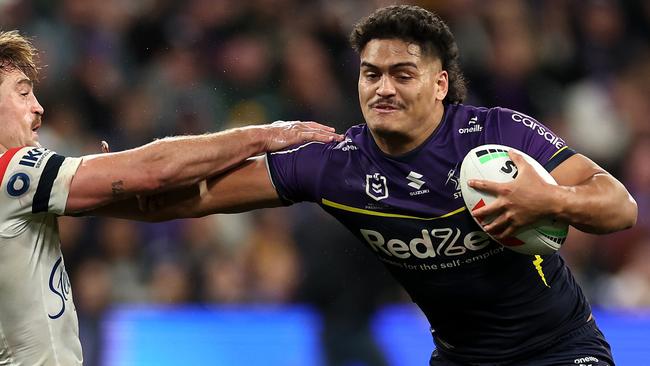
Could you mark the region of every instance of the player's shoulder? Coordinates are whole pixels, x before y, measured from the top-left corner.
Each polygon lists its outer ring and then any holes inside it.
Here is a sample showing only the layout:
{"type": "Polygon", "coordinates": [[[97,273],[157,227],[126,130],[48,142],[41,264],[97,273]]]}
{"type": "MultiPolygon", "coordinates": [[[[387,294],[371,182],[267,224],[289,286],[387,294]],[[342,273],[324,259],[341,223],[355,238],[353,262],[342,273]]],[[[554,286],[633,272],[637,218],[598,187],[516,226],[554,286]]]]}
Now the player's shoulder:
{"type": "Polygon", "coordinates": [[[493,123],[498,124],[511,123],[515,125],[526,125],[526,127],[530,127],[530,125],[536,124],[540,124],[535,118],[523,112],[516,110],[504,107],[497,106],[487,109],[487,112],[485,116],[486,123],[493,123]]]}
{"type": "Polygon", "coordinates": [[[15,169],[36,168],[36,169],[40,168],[44,161],[46,161],[48,156],[55,153],[52,151],[43,147],[26,146],[24,147],[18,147],[10,149],[3,153],[0,157],[0,172],[4,173],[0,175],[2,176],[15,169]]]}
{"type": "Polygon", "coordinates": [[[0,177],[3,177],[10,172],[22,166],[25,167],[35,167],[46,154],[49,150],[39,147],[25,146],[23,147],[17,147],[9,149],[0,155],[0,177]]]}
{"type": "Polygon", "coordinates": [[[464,128],[469,132],[476,132],[471,129],[480,129],[484,128],[488,131],[495,130],[512,129],[516,130],[522,128],[536,131],[541,130],[542,134],[548,130],[545,126],[534,117],[523,112],[505,107],[500,106],[488,107],[481,107],[469,105],[456,104],[450,112],[453,113],[454,125],[460,128],[464,128]]]}
{"type": "Polygon", "coordinates": [[[49,155],[53,154],[53,151],[41,147],[28,146],[12,148],[6,151],[0,156],[0,183],[3,191],[5,191],[9,198],[15,198],[20,197],[26,193],[32,185],[36,183],[41,173],[43,164],[49,155]]]}
{"type": "Polygon", "coordinates": [[[454,120],[460,123],[464,122],[473,118],[475,122],[497,122],[504,119],[514,119],[521,118],[534,119],[534,118],[522,112],[502,106],[494,106],[490,107],[469,105],[465,104],[453,104],[448,106],[448,114],[450,114],[454,120]]]}
{"type": "Polygon", "coordinates": [[[450,104],[446,106],[445,115],[445,119],[449,126],[453,127],[454,130],[461,128],[467,128],[477,124],[483,125],[485,121],[486,116],[490,112],[489,108],[463,104],[450,104]]]}

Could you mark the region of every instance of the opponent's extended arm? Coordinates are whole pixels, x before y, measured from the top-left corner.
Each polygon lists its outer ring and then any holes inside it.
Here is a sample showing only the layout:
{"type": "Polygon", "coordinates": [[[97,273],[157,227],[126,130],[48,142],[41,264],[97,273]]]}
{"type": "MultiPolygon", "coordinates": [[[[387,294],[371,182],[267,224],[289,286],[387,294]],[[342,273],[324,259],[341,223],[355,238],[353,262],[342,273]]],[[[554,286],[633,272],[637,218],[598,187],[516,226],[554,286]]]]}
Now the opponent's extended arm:
{"type": "Polygon", "coordinates": [[[231,213],[242,212],[254,209],[281,206],[282,204],[270,179],[264,158],[260,157],[247,160],[242,164],[219,176],[211,177],[192,186],[141,198],[139,202],[136,198],[118,202],[86,213],[87,215],[115,217],[143,221],[155,222],[180,218],[198,217],[216,213],[231,213]]]}
{"type": "Polygon", "coordinates": [[[66,207],[66,214],[74,214],[139,194],[149,194],[194,184],[210,176],[218,174],[240,163],[247,158],[268,151],[278,150],[287,146],[311,140],[325,142],[338,140],[342,137],[335,133],[333,129],[313,122],[281,122],[268,125],[247,127],[199,136],[165,138],[135,149],[114,153],[85,156],[72,181],[66,207]]]}
{"type": "Polygon", "coordinates": [[[498,196],[497,200],[482,208],[473,211],[473,216],[484,219],[493,215],[497,216],[491,223],[485,226],[484,230],[498,238],[512,236],[516,231],[545,217],[549,217],[566,222],[582,231],[597,234],[604,234],[629,228],[635,224],[637,217],[637,206],[635,201],[620,182],[585,156],[578,154],[572,156],[555,168],[551,173],[558,185],[547,184],[521,156],[511,151],[509,155],[518,168],[518,176],[513,182],[499,183],[482,180],[470,181],[469,186],[498,196]]]}

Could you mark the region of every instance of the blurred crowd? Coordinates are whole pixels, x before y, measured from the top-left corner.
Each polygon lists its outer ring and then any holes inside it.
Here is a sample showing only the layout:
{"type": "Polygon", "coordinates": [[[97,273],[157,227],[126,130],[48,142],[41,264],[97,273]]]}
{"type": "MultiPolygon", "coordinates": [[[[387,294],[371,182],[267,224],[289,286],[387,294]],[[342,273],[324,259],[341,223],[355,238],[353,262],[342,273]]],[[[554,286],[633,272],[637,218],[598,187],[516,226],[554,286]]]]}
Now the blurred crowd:
{"type": "MultiPolygon", "coordinates": [[[[42,78],[36,93],[46,111],[40,137],[43,145],[69,157],[100,152],[100,140],[108,141],[113,151],[134,147],[164,136],[205,132],[281,119],[315,120],[336,126],[339,131],[362,122],[357,96],[358,58],[346,43],[353,23],[376,8],[396,1],[310,0],[59,0],[0,0],[0,29],[17,29],[32,38],[39,49],[42,78]]],[[[408,2],[436,11],[448,22],[458,41],[463,69],[469,81],[469,104],[507,107],[532,115],[565,138],[569,145],[599,163],[626,184],[640,206],[637,227],[614,235],[595,236],[573,231],[562,251],[594,305],[625,307],[650,306],[650,153],[650,2],[642,0],[432,0],[408,2]]],[[[367,249],[312,204],[293,207],[154,224],[91,218],[60,218],[63,252],[74,289],[87,365],[95,365],[101,351],[101,316],[115,303],[171,304],[310,303],[322,312],[326,325],[323,335],[331,365],[343,365],[356,358],[370,365],[383,365],[382,358],[369,338],[368,322],[375,308],[389,301],[409,301],[367,249]]]]}

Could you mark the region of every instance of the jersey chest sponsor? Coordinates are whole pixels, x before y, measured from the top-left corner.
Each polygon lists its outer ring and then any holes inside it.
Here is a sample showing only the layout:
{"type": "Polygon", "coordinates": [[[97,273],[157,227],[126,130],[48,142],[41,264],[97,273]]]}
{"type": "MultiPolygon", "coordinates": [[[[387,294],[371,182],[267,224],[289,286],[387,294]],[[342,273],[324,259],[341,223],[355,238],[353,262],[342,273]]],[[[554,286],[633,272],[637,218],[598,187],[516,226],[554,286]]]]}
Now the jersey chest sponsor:
{"type": "Polygon", "coordinates": [[[383,234],[377,230],[363,229],[359,231],[361,236],[375,252],[380,260],[389,267],[402,271],[432,275],[439,272],[464,267],[476,268],[482,262],[492,257],[503,253],[504,247],[494,243],[483,231],[464,232],[459,228],[448,227],[447,228],[422,229],[419,235],[408,239],[392,238],[383,234]]]}
{"type": "Polygon", "coordinates": [[[364,229],[360,229],[360,234],[375,252],[399,259],[406,259],[411,258],[426,259],[440,257],[449,257],[460,256],[472,252],[480,251],[490,245],[491,240],[485,232],[481,231],[472,231],[464,234],[459,228],[446,227],[444,228],[422,229],[417,237],[406,239],[390,238],[376,230],[364,229]]]}

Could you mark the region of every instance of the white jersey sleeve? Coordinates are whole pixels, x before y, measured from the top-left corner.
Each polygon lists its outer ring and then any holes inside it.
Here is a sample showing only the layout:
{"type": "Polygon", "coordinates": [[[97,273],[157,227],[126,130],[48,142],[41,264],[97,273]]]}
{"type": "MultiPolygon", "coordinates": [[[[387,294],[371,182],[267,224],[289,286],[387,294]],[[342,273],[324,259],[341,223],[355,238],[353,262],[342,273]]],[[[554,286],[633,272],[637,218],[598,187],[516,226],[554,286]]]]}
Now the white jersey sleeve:
{"type": "Polygon", "coordinates": [[[74,175],[82,160],[81,158],[69,158],[61,156],[50,150],[39,147],[25,147],[8,150],[0,158],[1,188],[2,192],[0,214],[0,235],[7,237],[18,235],[24,230],[24,225],[19,224],[28,216],[41,213],[49,213],[60,215],[64,213],[71,182],[74,175]]]}

